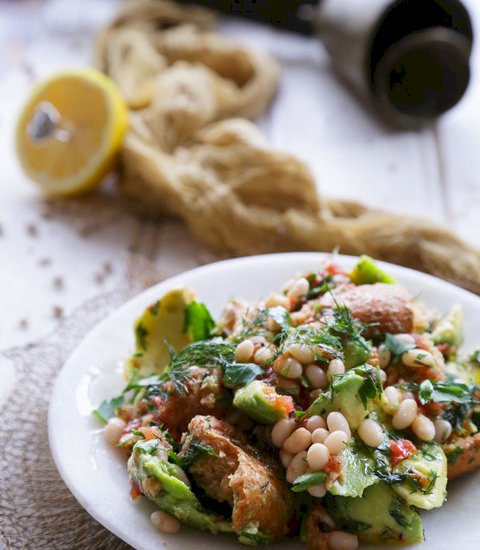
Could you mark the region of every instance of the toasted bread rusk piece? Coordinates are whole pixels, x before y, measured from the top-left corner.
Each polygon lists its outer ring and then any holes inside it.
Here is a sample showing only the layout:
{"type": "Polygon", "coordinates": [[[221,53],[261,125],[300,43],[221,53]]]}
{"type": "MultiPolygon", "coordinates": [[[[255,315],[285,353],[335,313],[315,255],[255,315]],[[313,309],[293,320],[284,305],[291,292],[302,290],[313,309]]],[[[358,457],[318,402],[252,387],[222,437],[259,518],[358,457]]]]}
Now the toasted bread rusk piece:
{"type": "Polygon", "coordinates": [[[365,324],[373,324],[366,331],[366,336],[379,336],[388,333],[396,334],[401,333],[409,333],[415,331],[422,331],[426,328],[424,315],[420,307],[409,292],[402,285],[378,283],[374,284],[367,284],[349,288],[344,290],[325,295],[321,302],[321,304],[334,307],[335,301],[348,307],[353,318],[358,320],[365,324]]]}
{"type": "Polygon", "coordinates": [[[180,456],[185,456],[193,445],[200,444],[213,450],[211,454],[201,453],[190,466],[189,473],[208,496],[222,502],[227,502],[232,508],[232,522],[235,532],[240,534],[250,526],[256,524],[262,533],[278,540],[289,534],[288,524],[293,514],[293,502],[291,494],[278,472],[276,465],[270,458],[247,444],[245,438],[231,425],[212,416],[196,416],[189,422],[188,433],[184,437],[180,456]]]}
{"type": "Polygon", "coordinates": [[[472,471],[480,467],[480,432],[472,436],[463,438],[457,437],[451,438],[453,439],[442,446],[447,456],[448,462],[448,479],[450,480],[472,471]]]}

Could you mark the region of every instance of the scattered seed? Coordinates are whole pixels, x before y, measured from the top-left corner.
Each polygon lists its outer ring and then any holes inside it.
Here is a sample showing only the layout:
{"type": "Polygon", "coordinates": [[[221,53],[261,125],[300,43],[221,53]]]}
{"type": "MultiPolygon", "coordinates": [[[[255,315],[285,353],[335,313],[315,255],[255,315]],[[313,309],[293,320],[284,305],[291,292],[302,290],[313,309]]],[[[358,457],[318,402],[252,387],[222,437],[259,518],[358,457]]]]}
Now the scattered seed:
{"type": "Polygon", "coordinates": [[[34,224],[28,224],[26,227],[26,231],[29,236],[34,237],[38,236],[38,229],[36,225],[34,224]]]}
{"type": "Polygon", "coordinates": [[[59,306],[54,306],[53,309],[53,314],[54,318],[58,319],[62,319],[64,317],[64,313],[63,308],[62,308],[59,306]]]}
{"type": "Polygon", "coordinates": [[[62,290],[64,287],[64,282],[63,277],[59,276],[58,276],[53,279],[53,286],[55,290],[62,290]]]}

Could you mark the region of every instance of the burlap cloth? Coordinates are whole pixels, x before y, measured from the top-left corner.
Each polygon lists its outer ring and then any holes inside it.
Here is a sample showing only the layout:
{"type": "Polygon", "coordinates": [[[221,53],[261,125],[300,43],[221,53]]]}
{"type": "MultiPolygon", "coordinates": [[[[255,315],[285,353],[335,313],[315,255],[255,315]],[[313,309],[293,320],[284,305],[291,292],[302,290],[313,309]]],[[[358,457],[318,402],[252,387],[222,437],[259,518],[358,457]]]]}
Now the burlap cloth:
{"type": "Polygon", "coordinates": [[[291,154],[274,150],[251,120],[266,110],[276,91],[279,79],[278,61],[259,49],[239,46],[215,30],[215,18],[210,11],[165,0],[132,0],[124,5],[116,17],[100,34],[96,47],[96,65],[116,81],[128,104],[130,126],[122,145],[119,191],[125,203],[143,214],[159,218],[166,214],[181,217],[198,240],[217,252],[240,255],[287,251],[330,251],[338,246],[343,254],[367,254],[376,258],[427,272],[480,294],[480,249],[463,241],[448,228],[425,217],[419,218],[371,208],[367,205],[330,196],[334,189],[319,190],[307,165],[291,154]]]}
{"type": "Polygon", "coordinates": [[[48,440],[47,419],[49,401],[56,376],[72,351],[91,328],[109,313],[133,295],[161,279],[159,273],[151,262],[134,256],[130,259],[131,273],[120,288],[88,301],[62,322],[54,333],[39,343],[9,350],[3,354],[14,363],[16,374],[14,390],[0,411],[0,540],[7,549],[102,549],[115,550],[129,547],[100,525],[79,505],[62,480],[51,457],[48,440]]]}

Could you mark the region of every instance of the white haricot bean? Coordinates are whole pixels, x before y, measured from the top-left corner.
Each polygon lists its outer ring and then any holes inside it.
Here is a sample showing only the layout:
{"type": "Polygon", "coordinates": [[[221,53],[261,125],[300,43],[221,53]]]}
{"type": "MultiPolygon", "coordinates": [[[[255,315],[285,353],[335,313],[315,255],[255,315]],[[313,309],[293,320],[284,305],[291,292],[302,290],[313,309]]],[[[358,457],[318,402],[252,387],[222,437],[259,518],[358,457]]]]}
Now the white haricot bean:
{"type": "Polygon", "coordinates": [[[416,436],[423,441],[430,441],[434,439],[436,431],[435,426],[431,420],[427,417],[423,415],[418,415],[412,423],[411,427],[416,436]]]}
{"type": "Polygon", "coordinates": [[[312,363],[314,359],[314,355],[312,351],[305,345],[295,343],[288,346],[286,351],[292,355],[296,360],[305,365],[312,363]]]}
{"type": "Polygon", "coordinates": [[[281,448],[286,439],[290,436],[295,428],[296,424],[294,419],[287,418],[279,420],[273,427],[271,434],[271,439],[273,444],[277,447],[281,448]]]}
{"type": "Polygon", "coordinates": [[[408,398],[403,401],[400,404],[392,419],[392,424],[395,429],[400,430],[408,428],[412,423],[415,419],[417,412],[418,407],[416,401],[410,398],[408,398]]]}
{"type": "Polygon", "coordinates": [[[322,417],[318,415],[315,415],[305,420],[304,424],[307,429],[311,432],[313,433],[317,428],[326,428],[326,425],[327,426],[325,421],[322,417]]]}
{"type": "Polygon", "coordinates": [[[263,346],[265,347],[260,347],[255,353],[253,359],[255,363],[259,365],[263,365],[267,363],[273,356],[273,352],[270,348],[263,346]]]}
{"type": "Polygon", "coordinates": [[[305,371],[305,375],[310,384],[314,388],[325,388],[328,384],[328,379],[323,369],[318,366],[314,364],[311,364],[306,367],[305,371]]]}
{"type": "Polygon", "coordinates": [[[301,277],[292,284],[288,291],[287,295],[293,299],[298,300],[304,298],[307,294],[309,290],[309,282],[305,277],[301,277]]]}
{"type": "Polygon", "coordinates": [[[343,414],[339,412],[330,412],[327,417],[327,425],[330,432],[337,431],[342,431],[346,433],[348,437],[352,436],[349,424],[347,420],[343,414]]]}
{"type": "Polygon", "coordinates": [[[330,457],[330,453],[328,448],[324,444],[320,443],[313,443],[309,448],[307,452],[307,459],[308,465],[313,471],[323,470],[327,464],[330,457]]]}
{"type": "Polygon", "coordinates": [[[401,343],[406,346],[413,346],[415,345],[415,341],[413,337],[409,334],[403,333],[401,334],[396,334],[394,335],[397,340],[401,343]]]}
{"type": "Polygon", "coordinates": [[[126,426],[126,423],[121,419],[117,417],[113,417],[108,420],[108,422],[104,428],[103,435],[106,442],[112,445],[116,445],[119,441],[126,426]]]}
{"type": "Polygon", "coordinates": [[[292,357],[288,357],[274,364],[274,370],[279,374],[287,378],[291,379],[295,379],[300,378],[303,372],[303,368],[300,362],[292,357]]]}
{"type": "Polygon", "coordinates": [[[157,510],[151,514],[150,518],[153,525],[160,531],[167,534],[174,534],[178,532],[181,526],[180,521],[176,518],[160,510],[157,510]]]}
{"type": "Polygon", "coordinates": [[[391,353],[389,349],[383,344],[381,344],[378,348],[379,363],[381,368],[385,368],[386,367],[390,364],[391,358],[391,353]]]}
{"type": "Polygon", "coordinates": [[[326,488],[325,484],[320,484],[311,487],[307,489],[308,493],[312,496],[319,498],[321,498],[325,496],[326,492],[326,488]]]}
{"type": "Polygon", "coordinates": [[[322,428],[317,428],[312,434],[312,442],[315,443],[324,443],[325,439],[328,437],[329,433],[328,429],[322,428]]]}
{"type": "Polygon", "coordinates": [[[435,441],[442,443],[446,441],[450,437],[452,433],[452,425],[446,420],[439,418],[437,418],[434,423],[435,427],[435,441]]]}
{"type": "Polygon", "coordinates": [[[270,308],[278,306],[281,306],[287,309],[288,309],[289,305],[289,301],[287,297],[283,295],[272,293],[274,294],[270,294],[265,303],[266,307],[270,308]]]}
{"type": "Polygon", "coordinates": [[[334,531],[330,533],[328,542],[328,546],[329,550],[356,550],[359,545],[358,537],[352,534],[340,531],[334,531]]]}
{"type": "Polygon", "coordinates": [[[235,350],[235,360],[238,362],[245,363],[250,361],[254,353],[254,345],[251,340],[247,339],[248,340],[244,340],[238,344],[235,350]]]}
{"type": "Polygon", "coordinates": [[[342,360],[340,359],[334,359],[329,363],[328,370],[328,374],[329,378],[331,378],[336,375],[341,375],[345,373],[345,366],[342,360]]]}
{"type": "Polygon", "coordinates": [[[340,431],[335,431],[329,434],[327,438],[325,439],[324,444],[329,450],[330,454],[335,455],[340,453],[345,447],[349,440],[349,436],[344,432],[339,430],[340,431]]]}
{"type": "Polygon", "coordinates": [[[385,403],[385,407],[386,411],[392,414],[396,411],[402,399],[402,395],[400,391],[396,387],[392,386],[389,386],[384,389],[385,403]]]}
{"type": "Polygon", "coordinates": [[[436,363],[433,354],[428,351],[421,349],[412,349],[403,353],[401,357],[402,363],[407,366],[413,368],[417,368],[425,366],[428,367],[435,367],[436,363]]]}
{"type": "Polygon", "coordinates": [[[293,454],[283,450],[280,450],[279,457],[280,455],[280,460],[285,469],[287,469],[291,463],[294,457],[294,455],[293,454]]]}
{"type": "Polygon", "coordinates": [[[278,377],[277,385],[278,387],[283,389],[285,393],[289,393],[293,394],[298,393],[299,389],[299,380],[297,379],[289,379],[282,376],[278,377]]]}
{"type": "Polygon", "coordinates": [[[293,432],[283,443],[283,449],[291,453],[296,454],[308,448],[311,443],[311,434],[306,428],[300,427],[293,432]]]}
{"type": "Polygon", "coordinates": [[[306,459],[307,455],[307,451],[302,451],[295,455],[287,469],[286,474],[286,478],[287,482],[292,483],[298,477],[306,472],[307,468],[307,464],[306,459]]]}
{"type": "Polygon", "coordinates": [[[384,434],[379,424],[371,419],[364,419],[361,423],[358,429],[358,434],[359,436],[365,444],[371,447],[378,447],[384,440],[384,434]]]}

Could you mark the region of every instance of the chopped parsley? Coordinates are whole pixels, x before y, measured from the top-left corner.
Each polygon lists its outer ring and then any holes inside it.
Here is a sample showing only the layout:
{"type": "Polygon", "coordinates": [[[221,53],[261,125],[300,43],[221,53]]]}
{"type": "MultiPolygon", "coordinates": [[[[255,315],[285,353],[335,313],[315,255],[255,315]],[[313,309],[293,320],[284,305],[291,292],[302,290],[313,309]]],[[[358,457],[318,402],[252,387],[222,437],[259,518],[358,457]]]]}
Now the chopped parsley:
{"type": "Polygon", "coordinates": [[[205,456],[205,455],[213,457],[218,458],[219,456],[218,452],[214,450],[211,446],[204,444],[197,439],[198,438],[193,437],[189,443],[189,444],[184,455],[181,459],[181,466],[186,469],[187,469],[196,461],[201,457],[205,456]]]}
{"type": "Polygon", "coordinates": [[[415,348],[415,345],[402,342],[399,338],[391,334],[387,333],[385,336],[384,344],[386,348],[390,351],[392,355],[398,357],[411,349],[415,348]]]}
{"type": "Polygon", "coordinates": [[[108,401],[104,400],[100,403],[99,407],[92,412],[93,415],[103,423],[107,423],[109,419],[115,416],[115,410],[122,405],[124,400],[124,396],[120,395],[108,401]]]}
{"type": "Polygon", "coordinates": [[[310,473],[304,474],[296,478],[292,484],[292,491],[296,493],[303,492],[314,486],[324,484],[327,475],[323,472],[314,472],[310,473]]]}
{"type": "Polygon", "coordinates": [[[460,446],[456,446],[451,452],[447,454],[447,458],[448,464],[452,465],[456,463],[457,459],[463,454],[463,450],[460,446]]]}
{"type": "Polygon", "coordinates": [[[431,381],[427,379],[420,384],[409,383],[408,386],[409,391],[417,391],[421,405],[431,402],[442,403],[450,403],[469,404],[475,401],[473,395],[477,385],[448,381],[431,381]]]}
{"type": "Polygon", "coordinates": [[[227,363],[223,369],[223,380],[228,387],[235,387],[247,385],[264,372],[261,367],[253,363],[227,363]]]}

